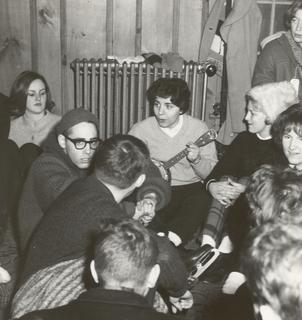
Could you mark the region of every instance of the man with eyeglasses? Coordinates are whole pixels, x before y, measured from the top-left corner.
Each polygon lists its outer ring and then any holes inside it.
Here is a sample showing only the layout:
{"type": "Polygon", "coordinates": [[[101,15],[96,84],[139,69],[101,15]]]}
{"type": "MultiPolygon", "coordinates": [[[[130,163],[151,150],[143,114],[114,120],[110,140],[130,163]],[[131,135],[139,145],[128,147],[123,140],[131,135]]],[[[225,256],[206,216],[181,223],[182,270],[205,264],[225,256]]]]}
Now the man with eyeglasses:
{"type": "Polygon", "coordinates": [[[92,161],[95,152],[99,145],[100,141],[98,135],[98,121],[97,117],[88,111],[80,108],[66,113],[53,131],[49,135],[42,146],[43,150],[42,154],[36,159],[32,165],[23,188],[19,204],[18,215],[18,235],[21,253],[23,253],[34,230],[46,211],[52,203],[72,182],[88,174],[88,170],[92,161]]]}

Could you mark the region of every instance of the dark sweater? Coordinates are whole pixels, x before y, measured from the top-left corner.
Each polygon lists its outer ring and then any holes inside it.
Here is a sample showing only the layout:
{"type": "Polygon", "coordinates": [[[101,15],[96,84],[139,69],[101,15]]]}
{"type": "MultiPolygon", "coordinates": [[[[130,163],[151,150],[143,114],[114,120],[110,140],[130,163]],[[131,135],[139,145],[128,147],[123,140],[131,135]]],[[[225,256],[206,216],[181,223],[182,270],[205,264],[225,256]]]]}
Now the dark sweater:
{"type": "MultiPolygon", "coordinates": [[[[24,268],[23,280],[27,279],[34,273],[46,267],[54,265],[59,262],[78,258],[85,256],[90,257],[89,252],[94,236],[99,230],[99,223],[105,218],[109,218],[119,220],[123,219],[127,216],[106,186],[96,179],[94,175],[74,181],[54,202],[41,221],[32,238],[29,246],[24,268]]],[[[187,272],[177,252],[167,240],[156,236],[157,241],[159,245],[160,257],[160,264],[162,268],[160,283],[171,295],[178,296],[182,295],[186,289],[187,272]]]]}
{"type": "Polygon", "coordinates": [[[108,320],[158,320],[160,319],[165,320],[182,319],[182,318],[167,314],[156,312],[144,297],[138,295],[132,292],[110,290],[106,290],[101,288],[96,288],[83,293],[79,297],[79,298],[65,306],[59,307],[54,309],[35,311],[23,316],[18,319],[25,320],[90,320],[97,320],[101,319],[108,320]]]}
{"type": "Polygon", "coordinates": [[[205,183],[213,179],[218,181],[222,176],[229,175],[238,178],[249,176],[263,164],[272,164],[279,163],[283,158],[282,154],[274,144],[272,139],[266,140],[260,140],[255,133],[241,132],[228,147],[226,152],[213,169],[207,178],[205,183]]]}
{"type": "Polygon", "coordinates": [[[31,167],[24,185],[19,204],[18,215],[18,232],[21,250],[24,251],[31,236],[34,230],[46,211],[55,199],[74,181],[87,174],[87,170],[80,169],[76,166],[73,163],[58,144],[56,134],[52,132],[43,145],[43,152],[34,162],[31,167]]]}

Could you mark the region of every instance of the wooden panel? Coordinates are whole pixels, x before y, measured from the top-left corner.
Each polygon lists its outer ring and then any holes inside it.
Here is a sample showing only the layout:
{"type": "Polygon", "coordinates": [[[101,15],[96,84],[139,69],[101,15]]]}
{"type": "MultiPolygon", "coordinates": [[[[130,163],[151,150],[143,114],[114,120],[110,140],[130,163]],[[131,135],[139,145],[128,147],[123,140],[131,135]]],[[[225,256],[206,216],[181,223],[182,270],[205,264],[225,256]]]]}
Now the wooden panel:
{"type": "Polygon", "coordinates": [[[46,0],[39,0],[36,5],[37,37],[37,41],[36,45],[37,49],[37,57],[38,61],[36,62],[39,72],[44,75],[51,89],[52,97],[56,104],[56,107],[53,111],[60,114],[62,110],[61,73],[61,52],[60,29],[61,25],[60,4],[60,0],[54,0],[50,1],[46,0]]]}
{"type": "Polygon", "coordinates": [[[106,58],[106,0],[92,0],[88,1],[78,0],[66,0],[66,25],[67,67],[67,73],[66,77],[67,81],[67,101],[68,105],[65,106],[66,111],[74,107],[74,88],[73,73],[69,67],[72,61],[77,58],[106,58]]]}
{"type": "Polygon", "coordinates": [[[0,0],[0,31],[1,29],[0,38],[0,93],[9,94],[10,88],[15,77],[21,72],[28,69],[31,69],[31,48],[30,25],[30,17],[29,1],[17,0],[0,0]]]}
{"type": "Polygon", "coordinates": [[[187,60],[192,60],[197,61],[198,57],[198,53],[201,35],[201,29],[202,5],[202,1],[198,0],[181,0],[180,15],[179,50],[179,54],[187,60]]]}
{"type": "Polygon", "coordinates": [[[136,0],[110,0],[113,1],[113,55],[120,56],[135,56],[135,50],[136,14],[136,0]]]}
{"type": "Polygon", "coordinates": [[[166,53],[172,50],[172,37],[173,15],[173,0],[153,0],[151,1],[143,1],[142,29],[142,52],[154,52],[158,54],[166,53]]]}

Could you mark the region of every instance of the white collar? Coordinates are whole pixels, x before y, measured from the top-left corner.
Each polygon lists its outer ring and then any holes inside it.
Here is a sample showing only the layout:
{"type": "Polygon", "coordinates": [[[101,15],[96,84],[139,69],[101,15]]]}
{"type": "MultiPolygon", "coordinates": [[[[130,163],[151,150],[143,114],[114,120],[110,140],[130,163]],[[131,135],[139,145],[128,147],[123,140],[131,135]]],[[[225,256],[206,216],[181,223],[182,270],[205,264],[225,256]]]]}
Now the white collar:
{"type": "Polygon", "coordinates": [[[264,137],[266,138],[261,137],[258,133],[256,133],[257,137],[261,140],[268,140],[272,139],[272,136],[264,137]]]}
{"type": "Polygon", "coordinates": [[[177,134],[180,130],[182,126],[183,122],[183,115],[181,115],[180,114],[178,123],[175,127],[171,128],[164,128],[160,127],[161,130],[169,136],[172,137],[176,136],[177,134]]]}

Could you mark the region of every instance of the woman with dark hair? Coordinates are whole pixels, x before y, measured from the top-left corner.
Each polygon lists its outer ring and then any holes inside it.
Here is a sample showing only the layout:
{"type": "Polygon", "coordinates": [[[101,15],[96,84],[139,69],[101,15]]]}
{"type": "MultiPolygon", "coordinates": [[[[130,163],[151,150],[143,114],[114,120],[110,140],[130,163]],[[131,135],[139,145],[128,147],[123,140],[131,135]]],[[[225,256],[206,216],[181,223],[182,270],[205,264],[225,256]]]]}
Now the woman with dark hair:
{"type": "Polygon", "coordinates": [[[128,133],[142,139],[147,145],[150,151],[151,156],[157,164],[167,161],[184,149],[186,155],[170,168],[172,192],[172,198],[168,205],[157,213],[155,218],[160,220],[163,227],[162,231],[172,231],[176,237],[175,243],[185,243],[189,241],[204,219],[203,215],[204,202],[202,190],[202,182],[207,176],[215,165],[217,161],[216,151],[214,141],[208,144],[200,147],[196,142],[201,135],[208,131],[207,125],[202,121],[186,114],[189,107],[190,91],[185,80],[174,78],[161,78],[152,83],[147,92],[147,97],[154,115],[134,125],[128,133]]]}
{"type": "Polygon", "coordinates": [[[296,0],[288,9],[284,16],[284,21],[286,32],[279,37],[266,44],[257,61],[254,71],[252,86],[260,85],[265,83],[282,81],[286,80],[291,81],[297,90],[301,101],[302,95],[302,46],[302,4],[301,0],[296,0]]]}
{"type": "Polygon", "coordinates": [[[25,71],[17,76],[12,86],[9,99],[9,106],[12,115],[16,117],[11,123],[9,135],[9,139],[14,140],[19,147],[27,143],[31,143],[40,146],[43,141],[54,126],[60,119],[61,117],[50,112],[55,103],[51,100],[51,95],[49,87],[44,77],[36,72],[30,71],[25,71]]]}

